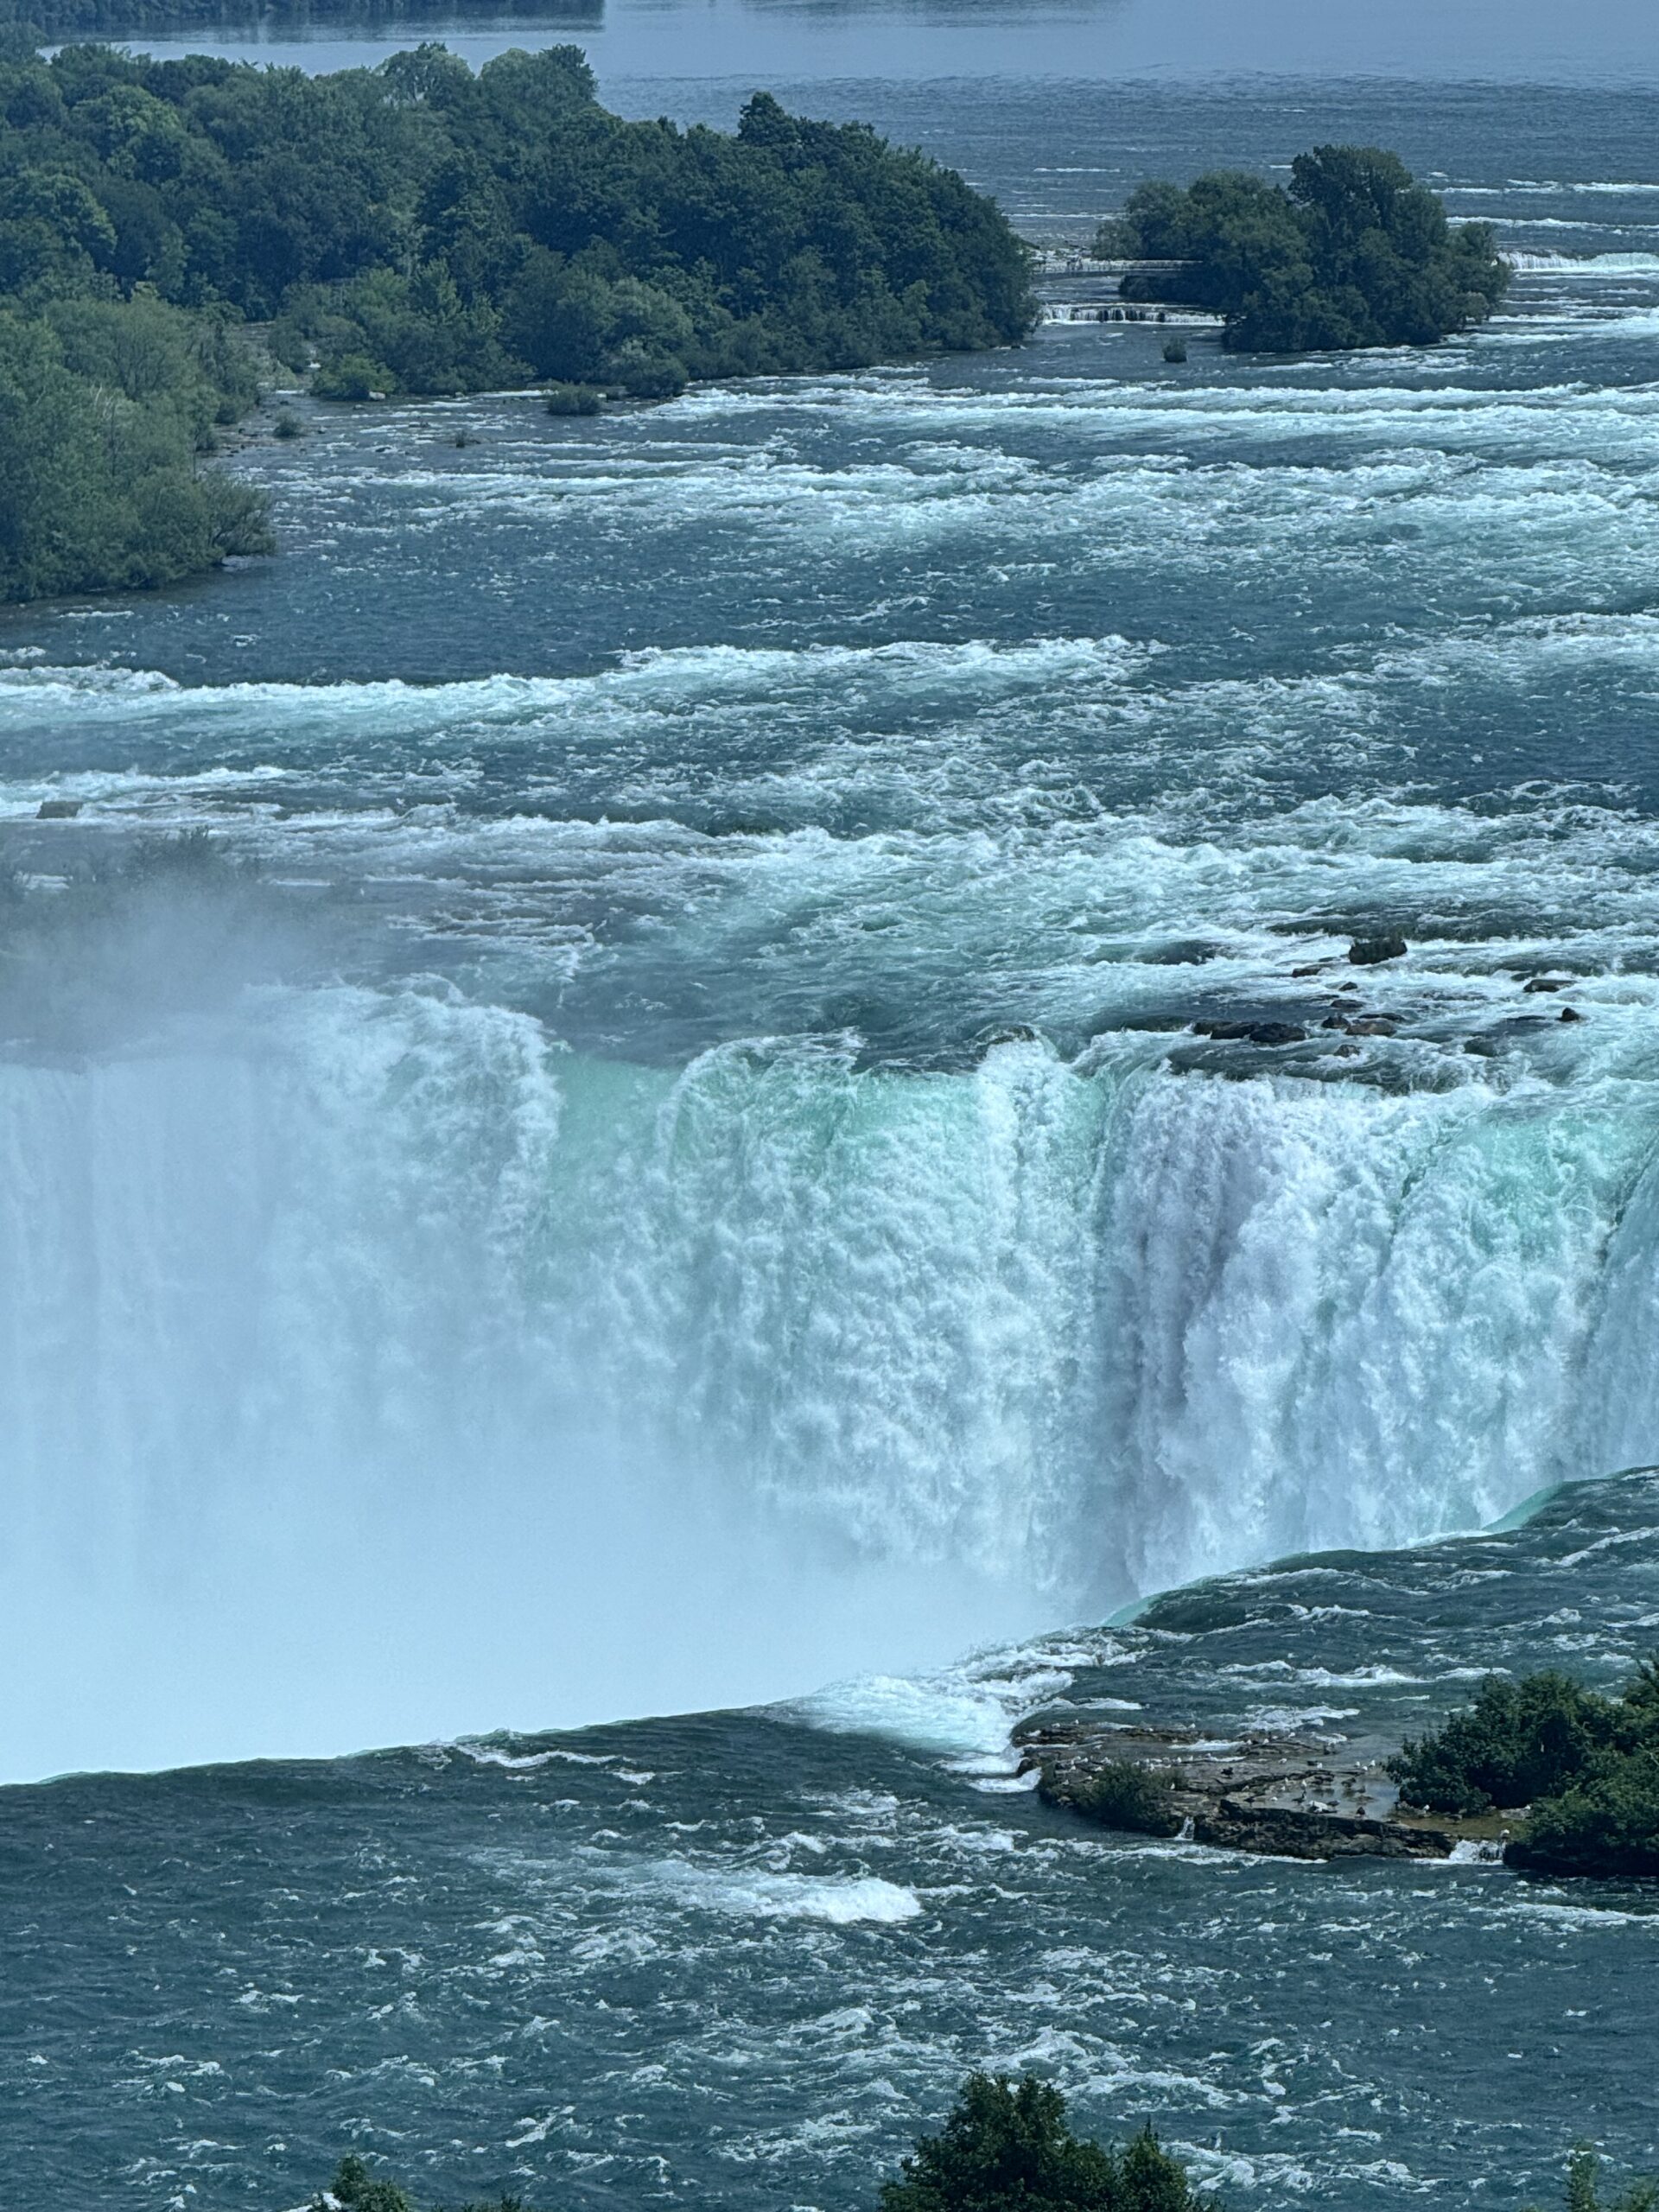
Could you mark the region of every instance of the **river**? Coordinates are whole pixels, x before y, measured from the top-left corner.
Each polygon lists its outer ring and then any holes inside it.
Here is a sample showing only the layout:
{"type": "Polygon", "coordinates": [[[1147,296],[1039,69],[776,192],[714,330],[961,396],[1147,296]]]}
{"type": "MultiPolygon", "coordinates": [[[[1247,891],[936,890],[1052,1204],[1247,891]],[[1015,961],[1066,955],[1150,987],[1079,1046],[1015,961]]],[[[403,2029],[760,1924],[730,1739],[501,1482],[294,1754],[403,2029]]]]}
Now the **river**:
{"type": "MultiPolygon", "coordinates": [[[[1539,1891],[1493,1869],[1288,1871],[1081,1835],[1009,1784],[1008,1723],[1105,1662],[1096,1622],[1148,1592],[1313,1550],[1374,1551],[1431,1595],[1455,1565],[1496,1593],[1427,1649],[1337,1651],[1369,1569],[1344,1556],[1332,1602],[1276,1611],[1250,1662],[1279,1705],[1339,1719],[1382,1668],[1441,1704],[1502,1650],[1618,1672],[1656,1615],[1650,1485],[1597,1490],[1580,1595],[1529,1609],[1551,1529],[1459,1548],[1535,1492],[1659,1459],[1658,779],[1652,742],[1659,650],[1659,105],[1617,10],[1587,10],[1565,56],[1541,15],[1477,67],[1477,12],[1381,30],[1281,10],[1274,78],[1243,77],[1238,22],[1119,10],[799,11],[720,6],[455,34],[463,52],[574,36],[620,111],[728,123],[758,77],[810,112],[860,117],[961,167],[1041,242],[1076,245],[1140,177],[1279,164],[1321,137],[1393,145],[1517,261],[1506,311],[1467,341],[1334,361],[1164,360],[1156,326],[1053,321],[1021,352],[848,377],[696,390],[668,405],[555,422],[528,396],[329,410],[232,463],[274,493],[281,556],[156,598],[12,611],[0,619],[0,813],[12,878],[0,997],[0,1391],[8,1433],[0,1769],[10,1778],[250,1758],[289,1764],[62,1783],[6,1796],[8,2172],[45,2198],[92,2178],[111,2203],[295,2203],[355,2131],[450,2193],[508,2182],[590,2202],[852,2207],[969,2063],[1041,2058],[1100,2125],[1149,2113],[1249,2201],[1296,2190],[1344,2208],[1486,2172],[1509,2202],[1584,2132],[1640,2162],[1655,1924],[1641,1898],[1539,1891]],[[766,1705],[769,1712],[550,1738],[626,1716],[766,1705]],[[1350,938],[1397,930],[1404,958],[1353,969],[1350,938]],[[1282,1024],[1288,1044],[1199,1035],[1195,1021],[1282,1024]]],[[[1151,1703],[1237,1705],[1236,1654],[1205,1628],[1151,1703]]],[[[251,49],[321,67],[378,52],[369,33],[251,49]]],[[[1122,1630],[1105,1659],[1157,1674],[1158,1633],[1122,1630]]]]}

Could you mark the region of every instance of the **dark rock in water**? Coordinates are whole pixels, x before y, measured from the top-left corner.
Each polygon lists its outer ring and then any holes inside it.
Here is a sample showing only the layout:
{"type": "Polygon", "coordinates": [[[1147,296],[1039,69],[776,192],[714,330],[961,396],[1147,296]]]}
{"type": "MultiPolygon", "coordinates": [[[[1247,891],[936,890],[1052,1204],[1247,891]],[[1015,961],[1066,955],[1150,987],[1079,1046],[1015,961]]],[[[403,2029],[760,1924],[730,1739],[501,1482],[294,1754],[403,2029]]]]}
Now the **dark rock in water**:
{"type": "Polygon", "coordinates": [[[1573,1876],[1611,1879],[1659,1877],[1659,1847],[1638,1841],[1566,1844],[1558,1846],[1522,1835],[1507,1842],[1502,1853],[1505,1866],[1529,1872],[1554,1876],[1573,1876]]]}
{"type": "Polygon", "coordinates": [[[1408,949],[1406,939],[1401,935],[1390,933],[1356,938],[1351,942],[1347,957],[1351,964],[1363,966],[1378,964],[1406,956],[1408,949]]]}
{"type": "Polygon", "coordinates": [[[1247,1041],[1268,1046],[1281,1046],[1305,1041],[1306,1032],[1299,1025],[1267,1020],[1223,1020],[1205,1018],[1194,1022],[1192,1026],[1197,1033],[1217,1040],[1247,1041]]]}
{"type": "Polygon", "coordinates": [[[1180,966],[1202,964],[1222,956],[1225,948],[1216,941],[1189,939],[1171,941],[1162,946],[1141,950],[1134,956],[1145,965],[1180,966]]]}
{"type": "Polygon", "coordinates": [[[1561,1009],[1559,1019],[1561,1023],[1574,1023],[1583,1021],[1584,1016],[1573,1007],[1569,1005],[1561,1009]]]}
{"type": "Polygon", "coordinates": [[[1193,1839],[1206,1845],[1291,1858],[1324,1859],[1343,1856],[1370,1855],[1398,1859],[1446,1859],[1458,1840],[1451,1832],[1395,1821],[1296,1808],[1265,1806],[1224,1797],[1211,1814],[1194,1819],[1193,1839]]]}
{"type": "Polygon", "coordinates": [[[1523,993],[1528,994],[1556,993],[1568,987],[1567,979],[1540,976],[1529,978],[1523,985],[1523,993]]]}
{"type": "Polygon", "coordinates": [[[1313,963],[1296,967],[1291,970],[1292,979],[1302,979],[1314,976],[1320,973],[1325,963],[1313,963]]]}
{"type": "Polygon", "coordinates": [[[36,818],[40,820],[73,819],[81,811],[82,801],[69,799],[48,799],[41,801],[37,809],[36,818]]]}

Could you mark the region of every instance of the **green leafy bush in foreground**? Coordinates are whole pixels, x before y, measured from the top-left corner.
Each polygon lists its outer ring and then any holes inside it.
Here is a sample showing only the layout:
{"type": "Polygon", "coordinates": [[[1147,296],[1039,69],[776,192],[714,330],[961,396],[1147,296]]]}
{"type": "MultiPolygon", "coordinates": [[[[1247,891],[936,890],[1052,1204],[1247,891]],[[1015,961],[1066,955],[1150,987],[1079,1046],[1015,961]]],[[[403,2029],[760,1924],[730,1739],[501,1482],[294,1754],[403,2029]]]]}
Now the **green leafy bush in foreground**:
{"type": "Polygon", "coordinates": [[[1224,317],[1223,343],[1234,350],[1291,352],[1431,343],[1484,321],[1503,297],[1510,276],[1488,224],[1450,225],[1438,195],[1416,182],[1396,156],[1376,148],[1325,144],[1295,158],[1288,189],[1246,173],[1211,172],[1184,190],[1166,181],[1143,184],[1130,195],[1122,216],[1101,226],[1094,250],[1103,257],[1172,264],[1161,270],[1131,270],[1119,287],[1125,299],[1176,301],[1201,307],[1224,317]]]}
{"type": "Polygon", "coordinates": [[[1515,1865],[1563,1872],[1659,1875],[1659,1660],[1645,1662],[1619,1698],[1604,1696],[1551,1669],[1516,1682],[1493,1675],[1482,1683],[1473,1704],[1421,1738],[1408,1740],[1388,1766],[1404,1802],[1465,1817],[1500,1808],[1529,1808],[1525,1831],[1510,1847],[1506,1857],[1515,1865]]]}
{"type": "Polygon", "coordinates": [[[969,2076],[938,2135],[921,2138],[897,2178],[882,2184],[880,2212],[1191,2212],[1214,2201],[1197,2196],[1181,2164],[1161,2150],[1148,2127],[1120,2149],[1107,2148],[1070,2132],[1062,2093],[1029,2074],[1018,2081],[980,2073],[969,2076]]]}
{"type": "Polygon", "coordinates": [[[1618,2199],[1605,2202],[1599,2190],[1599,2160],[1591,2145],[1580,2144],[1570,2157],[1565,2196],[1565,2212],[1653,2212],[1659,2204],[1659,2182],[1646,2180],[1634,2182],[1618,2199]]]}
{"type": "MultiPolygon", "coordinates": [[[[416,2212],[412,2200],[403,2188],[389,2179],[372,2175],[361,2158],[351,2153],[342,2159],[328,2190],[313,2200],[311,2212],[416,2212]]],[[[473,2202],[460,2208],[460,2212],[531,2212],[517,2196],[504,2196],[494,2200],[473,2202]]]]}

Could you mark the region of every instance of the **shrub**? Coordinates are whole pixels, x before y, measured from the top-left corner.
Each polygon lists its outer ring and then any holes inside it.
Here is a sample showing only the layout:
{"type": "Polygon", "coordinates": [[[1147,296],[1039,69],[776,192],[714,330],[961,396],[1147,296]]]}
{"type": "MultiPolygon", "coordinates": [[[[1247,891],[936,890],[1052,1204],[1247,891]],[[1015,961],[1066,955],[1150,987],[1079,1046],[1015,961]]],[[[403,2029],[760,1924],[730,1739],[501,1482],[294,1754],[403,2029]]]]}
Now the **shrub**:
{"type": "Polygon", "coordinates": [[[1166,363],[1173,365],[1185,364],[1187,359],[1187,350],[1184,340],[1176,338],[1166,340],[1162,349],[1162,355],[1166,363]]]}
{"type": "Polygon", "coordinates": [[[273,423],[273,435],[277,440],[289,441],[297,439],[304,435],[304,427],[299,417],[290,410],[285,409],[278,413],[273,423]]]}
{"type": "Polygon", "coordinates": [[[551,416],[563,417],[598,416],[602,410],[602,396],[595,387],[561,381],[553,383],[547,391],[545,400],[546,411],[551,416]]]}
{"type": "Polygon", "coordinates": [[[1060,2092],[1028,2074],[1018,2081],[977,2073],[969,2077],[939,2135],[919,2139],[915,2152],[903,2162],[899,2177],[881,2185],[880,2212],[1193,2212],[1199,2204],[1182,2165],[1162,2152],[1148,2128],[1118,2152],[1073,2134],[1066,2123],[1065,2101],[1060,2092]]]}
{"type": "Polygon", "coordinates": [[[1106,1827],[1160,1836],[1174,1835],[1179,1831],[1182,1818],[1175,1808],[1173,1786],[1168,1777],[1135,1761],[1107,1761],[1071,1791],[1071,1802],[1079,1810],[1106,1827]]]}
{"type": "Polygon", "coordinates": [[[362,353],[342,354],[324,362],[314,374],[311,385],[314,396],[332,400],[360,402],[387,395],[396,385],[391,372],[362,353]]]}
{"type": "Polygon", "coordinates": [[[1617,1706],[1557,1671],[1544,1671],[1517,1683],[1494,1675],[1481,1683],[1472,1708],[1453,1716],[1422,1738],[1408,1740],[1387,1767],[1407,1802],[1456,1815],[1472,1815],[1499,1807],[1519,1807],[1558,1792],[1585,1773],[1596,1752],[1614,1744],[1620,1719],[1617,1706]]]}

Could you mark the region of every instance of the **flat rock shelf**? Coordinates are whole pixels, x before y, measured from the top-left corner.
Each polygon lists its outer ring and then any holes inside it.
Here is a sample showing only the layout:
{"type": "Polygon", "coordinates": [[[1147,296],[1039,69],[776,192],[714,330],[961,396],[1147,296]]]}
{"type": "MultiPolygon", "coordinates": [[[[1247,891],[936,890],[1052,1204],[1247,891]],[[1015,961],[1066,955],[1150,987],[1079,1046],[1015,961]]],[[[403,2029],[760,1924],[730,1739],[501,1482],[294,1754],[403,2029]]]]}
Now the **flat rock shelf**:
{"type": "Polygon", "coordinates": [[[1510,1814],[1469,1821],[1424,1815],[1400,1808],[1396,1789],[1383,1771],[1384,1747],[1335,1741],[1322,1734],[1248,1729],[1227,1739],[1202,1736],[1197,1728],[1063,1720],[1037,1715],[1014,1732],[1023,1772],[1038,1772],[1038,1793],[1046,1802],[1106,1826],[1160,1834],[1169,1825],[1101,1812],[1093,1801],[1103,1774],[1128,1765],[1144,1770],[1168,1789],[1167,1807],[1182,1838],[1216,1847],[1300,1859],[1327,1859],[1362,1855],[1412,1859],[1502,1858],[1510,1814]]]}

